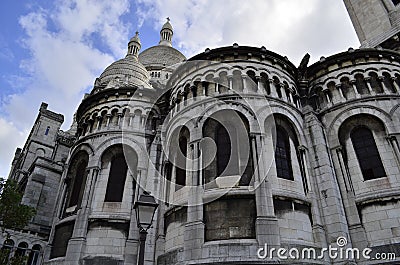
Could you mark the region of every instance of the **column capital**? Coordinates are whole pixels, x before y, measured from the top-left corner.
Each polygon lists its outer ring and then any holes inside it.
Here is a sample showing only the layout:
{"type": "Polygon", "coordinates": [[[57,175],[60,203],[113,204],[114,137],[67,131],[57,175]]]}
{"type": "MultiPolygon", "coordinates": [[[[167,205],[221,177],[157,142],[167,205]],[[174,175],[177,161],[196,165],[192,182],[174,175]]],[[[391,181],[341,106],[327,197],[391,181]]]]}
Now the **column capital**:
{"type": "Polygon", "coordinates": [[[307,147],[303,145],[300,145],[296,148],[300,151],[308,151],[308,148],[307,147]]]}

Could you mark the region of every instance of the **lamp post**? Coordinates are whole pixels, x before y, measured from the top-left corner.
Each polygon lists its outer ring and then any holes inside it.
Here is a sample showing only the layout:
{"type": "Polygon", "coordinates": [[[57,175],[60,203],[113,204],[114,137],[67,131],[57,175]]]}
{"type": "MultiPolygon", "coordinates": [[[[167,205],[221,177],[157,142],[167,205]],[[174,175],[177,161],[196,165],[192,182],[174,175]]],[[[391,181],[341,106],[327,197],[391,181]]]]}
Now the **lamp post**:
{"type": "Polygon", "coordinates": [[[138,265],[144,265],[144,259],[145,243],[147,234],[147,230],[149,229],[152,224],[155,212],[158,206],[156,202],[154,197],[150,195],[147,191],[144,191],[142,195],[140,195],[139,199],[135,202],[134,207],[136,214],[137,225],[139,229],[140,235],[140,247],[138,265]]]}

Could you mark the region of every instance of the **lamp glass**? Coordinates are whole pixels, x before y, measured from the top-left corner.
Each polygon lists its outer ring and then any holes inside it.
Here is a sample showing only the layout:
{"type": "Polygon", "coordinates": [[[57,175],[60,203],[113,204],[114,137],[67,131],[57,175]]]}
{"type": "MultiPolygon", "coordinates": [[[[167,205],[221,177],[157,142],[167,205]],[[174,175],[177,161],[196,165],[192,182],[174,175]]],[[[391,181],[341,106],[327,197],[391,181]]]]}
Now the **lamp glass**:
{"type": "Polygon", "coordinates": [[[156,210],[156,207],[147,205],[138,205],[137,209],[138,213],[138,220],[139,224],[142,228],[146,230],[151,226],[155,210],[156,210]]]}

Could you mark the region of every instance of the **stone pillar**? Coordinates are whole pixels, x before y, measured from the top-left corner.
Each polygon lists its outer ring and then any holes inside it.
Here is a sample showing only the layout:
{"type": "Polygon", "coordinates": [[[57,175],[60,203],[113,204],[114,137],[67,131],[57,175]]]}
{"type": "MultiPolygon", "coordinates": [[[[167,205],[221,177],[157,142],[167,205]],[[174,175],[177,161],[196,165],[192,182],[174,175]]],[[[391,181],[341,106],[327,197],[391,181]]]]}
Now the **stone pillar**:
{"type": "Polygon", "coordinates": [[[354,190],[352,184],[351,177],[348,171],[348,167],[346,162],[343,157],[343,150],[342,146],[338,146],[332,149],[333,155],[333,161],[335,165],[335,169],[345,211],[349,229],[349,234],[350,238],[348,238],[349,242],[348,246],[352,246],[360,249],[365,249],[368,245],[368,240],[359,215],[356,203],[355,198],[354,190]]]}
{"type": "Polygon", "coordinates": [[[71,238],[69,241],[65,260],[73,264],[79,264],[81,258],[83,254],[83,250],[86,243],[86,236],[88,228],[88,221],[94,189],[98,174],[100,169],[97,167],[87,167],[87,174],[84,191],[80,205],[80,209],[78,209],[76,219],[75,218],[74,230],[71,238]]]}
{"type": "Polygon", "coordinates": [[[386,86],[383,81],[384,81],[384,77],[383,76],[379,76],[377,80],[379,82],[380,82],[381,85],[385,94],[391,94],[391,90],[390,92],[386,86]]]}
{"type": "Polygon", "coordinates": [[[369,77],[365,78],[365,79],[367,86],[368,89],[370,94],[373,95],[375,95],[376,94],[372,87],[371,86],[371,77],[369,77]]]}
{"type": "Polygon", "coordinates": [[[350,82],[354,91],[355,95],[356,98],[360,98],[361,96],[358,91],[356,85],[356,80],[351,80],[350,82]]]}
{"type": "Polygon", "coordinates": [[[310,187],[309,183],[310,179],[309,173],[307,169],[307,165],[306,154],[306,150],[307,148],[305,146],[301,145],[302,146],[298,146],[298,149],[300,161],[299,162],[302,169],[302,176],[303,186],[306,194],[310,191],[310,187]]]}
{"type": "Polygon", "coordinates": [[[392,83],[394,87],[395,88],[397,93],[399,93],[400,91],[400,87],[397,83],[396,81],[396,77],[391,77],[392,83]]]}
{"type": "Polygon", "coordinates": [[[120,112],[118,113],[117,114],[117,127],[121,128],[122,127],[121,118],[123,115],[124,114],[120,112]]]}
{"type": "Polygon", "coordinates": [[[256,228],[256,234],[258,243],[260,247],[266,244],[270,247],[280,248],[280,241],[278,220],[274,212],[271,182],[267,175],[269,170],[268,166],[272,165],[272,157],[270,152],[272,145],[272,139],[271,135],[266,136],[254,134],[252,137],[252,151],[254,155],[253,159],[254,167],[258,169],[255,176],[255,181],[254,183],[257,209],[256,228]]]}
{"type": "Polygon", "coordinates": [[[264,94],[264,90],[262,85],[262,81],[260,76],[256,76],[257,84],[257,93],[260,93],[264,94]]]}
{"type": "Polygon", "coordinates": [[[341,99],[340,97],[340,102],[345,102],[346,100],[346,99],[343,93],[341,86],[341,84],[336,84],[338,85],[335,85],[339,92],[341,99]]]}
{"type": "Polygon", "coordinates": [[[184,254],[185,260],[197,260],[201,259],[202,253],[202,246],[204,243],[204,239],[205,225],[203,221],[203,204],[202,200],[203,188],[200,184],[199,173],[200,173],[199,152],[199,146],[201,138],[195,137],[201,135],[194,133],[194,135],[191,134],[191,141],[189,144],[189,158],[191,162],[188,170],[189,174],[188,183],[189,188],[188,195],[187,218],[184,230],[184,239],[185,243],[184,248],[184,254]]]}
{"type": "MultiPolygon", "coordinates": [[[[329,150],[328,149],[328,143],[325,137],[325,129],[323,125],[309,106],[305,110],[305,114],[304,118],[305,122],[305,129],[304,127],[305,136],[310,144],[310,161],[311,167],[315,169],[315,175],[314,179],[315,183],[315,190],[316,196],[320,198],[319,203],[322,215],[323,225],[325,226],[326,230],[327,243],[336,242],[336,240],[340,235],[349,238],[349,230],[343,205],[343,201],[337,181],[329,150]]],[[[339,264],[344,261],[339,259],[337,260],[332,260],[333,264],[339,264]]]]}
{"type": "Polygon", "coordinates": [[[270,84],[271,95],[270,93],[271,97],[276,97],[274,98],[278,97],[277,90],[277,88],[276,87],[273,79],[270,79],[268,80],[270,84]]]}
{"type": "Polygon", "coordinates": [[[289,89],[289,99],[291,104],[294,105],[295,105],[292,94],[292,93],[289,89]]]}
{"type": "Polygon", "coordinates": [[[109,127],[112,115],[108,113],[107,115],[106,113],[106,118],[107,120],[106,125],[107,129],[109,127]]]}
{"type": "Polygon", "coordinates": [[[247,80],[248,76],[244,74],[240,76],[242,77],[241,78],[243,86],[243,93],[247,93],[249,92],[248,87],[247,80]]]}
{"type": "Polygon", "coordinates": [[[229,90],[233,90],[233,79],[232,75],[228,75],[227,78],[228,78],[229,86],[229,90]]]}
{"type": "Polygon", "coordinates": [[[389,135],[386,137],[392,147],[397,163],[399,168],[400,168],[400,151],[396,136],[394,135],[389,135]]]}

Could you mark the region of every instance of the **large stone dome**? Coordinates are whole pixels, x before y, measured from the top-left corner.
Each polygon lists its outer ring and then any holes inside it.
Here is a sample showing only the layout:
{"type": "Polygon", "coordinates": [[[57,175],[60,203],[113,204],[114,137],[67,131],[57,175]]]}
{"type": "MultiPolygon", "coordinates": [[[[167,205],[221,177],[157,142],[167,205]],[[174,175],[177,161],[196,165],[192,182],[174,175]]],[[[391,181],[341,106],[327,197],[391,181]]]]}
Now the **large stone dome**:
{"type": "Polygon", "coordinates": [[[128,56],[113,63],[105,69],[103,73],[99,77],[101,84],[108,83],[114,79],[119,78],[121,81],[136,85],[141,86],[149,87],[149,74],[145,67],[133,56],[128,56]]]}
{"type": "Polygon", "coordinates": [[[180,52],[174,48],[167,46],[162,45],[158,45],[149,48],[145,50],[139,54],[139,60],[146,68],[151,67],[155,67],[160,68],[170,66],[182,62],[187,58],[180,52]]]}

